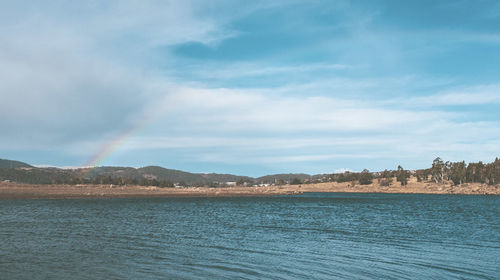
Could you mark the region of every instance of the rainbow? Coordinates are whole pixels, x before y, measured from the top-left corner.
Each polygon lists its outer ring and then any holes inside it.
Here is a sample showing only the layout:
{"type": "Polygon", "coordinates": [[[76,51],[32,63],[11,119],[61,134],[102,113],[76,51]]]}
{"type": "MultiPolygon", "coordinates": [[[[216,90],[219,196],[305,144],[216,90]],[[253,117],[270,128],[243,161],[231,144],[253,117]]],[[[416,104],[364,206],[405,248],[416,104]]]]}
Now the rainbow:
{"type": "Polygon", "coordinates": [[[85,163],[84,167],[93,167],[100,166],[102,162],[123,145],[126,141],[128,139],[133,135],[147,126],[151,122],[151,118],[146,118],[141,122],[140,122],[121,133],[109,141],[94,155],[85,163]]]}

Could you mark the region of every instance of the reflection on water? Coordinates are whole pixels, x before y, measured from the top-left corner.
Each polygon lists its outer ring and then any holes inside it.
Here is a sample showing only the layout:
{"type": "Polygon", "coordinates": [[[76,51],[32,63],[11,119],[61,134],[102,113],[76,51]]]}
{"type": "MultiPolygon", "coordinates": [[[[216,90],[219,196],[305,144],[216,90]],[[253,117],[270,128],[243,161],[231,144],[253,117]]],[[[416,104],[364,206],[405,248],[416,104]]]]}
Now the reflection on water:
{"type": "Polygon", "coordinates": [[[184,278],[193,279],[220,278],[327,279],[337,278],[352,279],[426,279],[431,278],[500,279],[500,196],[489,196],[366,194],[309,194],[295,197],[237,198],[81,199],[75,200],[0,200],[0,279],[151,279],[184,278]]]}

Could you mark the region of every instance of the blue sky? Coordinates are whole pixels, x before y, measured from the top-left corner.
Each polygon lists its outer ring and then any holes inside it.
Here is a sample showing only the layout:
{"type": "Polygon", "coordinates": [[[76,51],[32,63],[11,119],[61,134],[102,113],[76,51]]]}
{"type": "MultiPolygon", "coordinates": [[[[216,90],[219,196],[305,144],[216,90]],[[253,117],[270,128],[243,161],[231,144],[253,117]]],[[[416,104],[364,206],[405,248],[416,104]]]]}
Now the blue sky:
{"type": "Polygon", "coordinates": [[[101,3],[96,1],[3,1],[0,5],[0,157],[21,160],[37,165],[82,166],[98,156],[100,165],[138,166],[155,165],[195,172],[231,173],[254,176],[285,172],[326,173],[367,168],[371,170],[395,169],[399,164],[408,169],[427,168],[436,156],[452,161],[492,161],[500,153],[500,1],[106,1],[101,3]]]}

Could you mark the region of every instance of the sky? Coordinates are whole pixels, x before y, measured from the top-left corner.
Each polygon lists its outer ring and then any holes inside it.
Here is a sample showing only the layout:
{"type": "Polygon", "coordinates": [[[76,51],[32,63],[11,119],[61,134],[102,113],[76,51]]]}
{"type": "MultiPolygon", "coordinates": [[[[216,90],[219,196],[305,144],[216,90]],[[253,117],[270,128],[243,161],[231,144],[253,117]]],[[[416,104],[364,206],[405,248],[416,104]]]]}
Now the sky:
{"type": "Polygon", "coordinates": [[[81,166],[140,166],[154,165],[194,172],[213,172],[255,176],[287,172],[313,174],[351,171],[395,169],[399,164],[408,169],[428,168],[436,156],[451,161],[491,161],[500,154],[500,2],[495,0],[453,1],[400,1],[394,0],[346,1],[26,1],[0,1],[0,158],[15,159],[42,166],[76,167],[81,166]]]}

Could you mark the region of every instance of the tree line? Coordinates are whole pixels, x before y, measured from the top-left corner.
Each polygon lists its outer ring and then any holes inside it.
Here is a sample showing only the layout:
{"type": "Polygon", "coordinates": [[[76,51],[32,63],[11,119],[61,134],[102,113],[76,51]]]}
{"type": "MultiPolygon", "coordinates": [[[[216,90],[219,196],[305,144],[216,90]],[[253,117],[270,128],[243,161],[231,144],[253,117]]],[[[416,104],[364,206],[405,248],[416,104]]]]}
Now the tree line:
{"type": "Polygon", "coordinates": [[[416,176],[418,181],[428,181],[430,180],[436,183],[443,183],[447,181],[452,181],[454,185],[459,185],[465,183],[480,183],[492,185],[498,184],[500,181],[500,159],[497,158],[491,163],[486,164],[481,161],[467,164],[463,161],[459,162],[454,162],[444,161],[438,157],[433,161],[431,169],[416,170],[416,176]]]}
{"type": "Polygon", "coordinates": [[[385,170],[381,172],[371,172],[365,168],[362,172],[346,172],[338,174],[332,174],[330,177],[330,181],[341,183],[346,182],[352,182],[354,185],[356,181],[361,185],[365,185],[372,184],[375,178],[381,186],[390,186],[393,182],[394,178],[404,186],[407,185],[409,179],[411,175],[409,170],[405,170],[402,166],[398,166],[397,170],[385,170]]]}
{"type": "MultiPolygon", "coordinates": [[[[403,186],[407,185],[411,175],[415,176],[418,182],[431,182],[443,184],[450,181],[455,185],[467,183],[477,183],[493,185],[500,184],[500,159],[496,158],[492,163],[474,162],[466,164],[465,161],[457,162],[444,161],[438,156],[432,163],[430,168],[413,171],[405,170],[402,166],[398,166],[396,170],[386,170],[379,172],[371,172],[365,168],[362,172],[348,172],[325,175],[315,175],[314,178],[306,179],[294,178],[288,181],[281,179],[274,184],[301,184],[325,182],[351,182],[352,185],[357,184],[365,185],[370,184],[376,179],[381,186],[389,186],[394,183],[394,179],[403,186]]],[[[0,181],[9,181],[33,184],[67,184],[71,185],[80,184],[136,185],[166,187],[175,187],[174,183],[167,180],[159,180],[154,177],[137,176],[133,177],[121,176],[117,174],[95,175],[90,176],[88,172],[77,170],[69,170],[53,168],[37,168],[33,167],[21,168],[0,168],[0,181]]],[[[191,184],[191,186],[202,186],[220,187],[225,186],[224,182],[214,183],[208,183],[191,184]]],[[[238,180],[237,185],[251,186],[257,182],[250,179],[238,180]]],[[[183,183],[177,185],[188,186],[188,184],[183,183]]]]}
{"type": "Polygon", "coordinates": [[[60,184],[75,185],[79,184],[110,185],[135,185],[146,186],[169,187],[175,187],[172,182],[165,180],[160,180],[153,178],[134,178],[117,176],[101,175],[87,177],[84,172],[76,170],[67,170],[52,168],[0,168],[0,181],[8,181],[32,184],[60,184]]]}
{"type": "MultiPolygon", "coordinates": [[[[441,183],[452,182],[453,185],[458,185],[466,183],[479,183],[493,185],[500,183],[500,159],[496,158],[492,163],[474,162],[466,164],[465,161],[457,162],[444,161],[439,157],[434,159],[430,168],[413,171],[405,170],[400,164],[396,170],[385,170],[381,172],[371,172],[365,168],[362,172],[347,172],[328,175],[327,181],[340,183],[347,182],[354,184],[358,183],[362,185],[372,184],[375,179],[382,186],[389,186],[393,184],[394,179],[403,186],[407,185],[412,174],[416,177],[418,182],[428,182],[441,183]]],[[[295,178],[292,184],[297,184],[318,183],[295,178]]]]}

